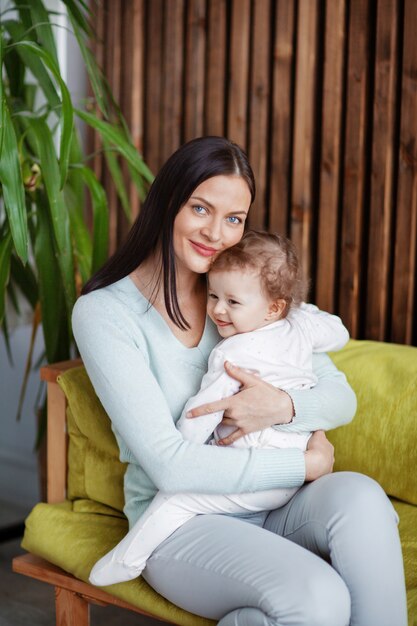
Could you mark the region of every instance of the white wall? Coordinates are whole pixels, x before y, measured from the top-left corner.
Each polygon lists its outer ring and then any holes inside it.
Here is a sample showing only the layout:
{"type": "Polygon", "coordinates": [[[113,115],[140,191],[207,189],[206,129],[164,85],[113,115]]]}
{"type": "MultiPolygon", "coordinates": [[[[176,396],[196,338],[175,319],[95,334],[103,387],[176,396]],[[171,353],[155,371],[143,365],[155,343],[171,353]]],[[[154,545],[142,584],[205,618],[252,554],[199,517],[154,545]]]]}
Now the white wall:
{"type": "MultiPolygon", "coordinates": [[[[14,362],[14,368],[9,365],[4,340],[0,342],[0,422],[1,426],[0,443],[0,500],[21,505],[28,508],[39,500],[39,486],[37,462],[37,455],[34,449],[36,438],[37,426],[34,405],[39,385],[39,372],[31,372],[20,422],[16,421],[20,389],[24,373],[26,357],[30,341],[31,327],[26,325],[15,328],[10,337],[14,362]]],[[[44,340],[40,331],[35,346],[35,362],[42,352],[44,340]]]]}
{"type": "MultiPolygon", "coordinates": [[[[34,449],[36,438],[37,427],[34,406],[39,384],[39,371],[31,372],[20,423],[15,420],[17,410],[20,388],[30,341],[31,327],[28,323],[27,313],[19,320],[12,320],[11,344],[15,367],[11,366],[8,360],[3,335],[0,336],[0,500],[20,505],[29,510],[31,506],[39,500],[39,483],[37,461],[37,455],[34,449]]],[[[75,105],[79,106],[86,91],[86,80],[83,62],[73,37],[66,29],[56,29],[58,53],[61,64],[61,71],[67,80],[75,105]]],[[[43,337],[40,329],[35,346],[34,364],[43,350],[43,337]]],[[[58,0],[48,0],[45,4],[51,10],[65,12],[65,6],[58,0]]],[[[53,17],[53,21],[68,26],[66,15],[53,17]]]]}

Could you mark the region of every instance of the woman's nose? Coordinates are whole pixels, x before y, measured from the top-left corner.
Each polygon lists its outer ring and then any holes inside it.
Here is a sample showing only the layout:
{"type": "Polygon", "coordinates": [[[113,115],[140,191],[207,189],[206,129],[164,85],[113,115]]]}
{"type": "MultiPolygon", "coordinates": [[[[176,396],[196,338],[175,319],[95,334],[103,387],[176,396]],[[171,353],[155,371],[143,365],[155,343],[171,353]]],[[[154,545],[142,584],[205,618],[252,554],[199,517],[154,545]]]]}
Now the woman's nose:
{"type": "Polygon", "coordinates": [[[209,224],[205,225],[201,231],[202,235],[212,242],[221,240],[221,225],[218,220],[214,220],[209,224]]]}

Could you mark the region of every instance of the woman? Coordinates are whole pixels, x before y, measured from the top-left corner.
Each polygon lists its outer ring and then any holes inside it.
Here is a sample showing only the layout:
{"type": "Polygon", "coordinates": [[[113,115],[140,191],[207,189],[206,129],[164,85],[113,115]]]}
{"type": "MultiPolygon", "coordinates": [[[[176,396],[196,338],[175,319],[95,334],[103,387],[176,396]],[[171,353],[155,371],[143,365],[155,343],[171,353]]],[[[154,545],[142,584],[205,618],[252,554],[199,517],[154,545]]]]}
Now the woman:
{"type": "MultiPolygon", "coordinates": [[[[112,422],[122,461],[129,463],[125,477],[125,512],[132,527],[158,489],[167,492],[233,493],[305,485],[287,505],[275,511],[238,518],[221,515],[198,516],[179,529],[155,551],[142,575],[159,593],[191,612],[218,620],[221,626],[274,626],[291,624],[314,626],[406,626],[406,616],[403,571],[396,515],[381,488],[369,478],[353,473],[332,474],[333,449],[321,431],[313,434],[306,454],[297,449],[277,450],[250,450],[192,444],[183,440],[174,426],[187,399],[197,391],[211,350],[219,338],[212,323],[206,318],[206,272],[214,255],[239,241],[255,191],[253,174],[242,150],[223,138],[207,137],[191,141],[173,154],[158,174],[125,244],[87,284],[72,314],[75,338],[93,385],[112,422]]],[[[331,428],[351,420],[355,407],[354,394],[326,355],[316,355],[315,372],[319,379],[316,388],[286,393],[230,365],[228,372],[243,384],[241,393],[195,411],[196,415],[225,409],[225,424],[236,424],[234,437],[276,424],[288,424],[287,429],[315,430],[331,428]]]]}

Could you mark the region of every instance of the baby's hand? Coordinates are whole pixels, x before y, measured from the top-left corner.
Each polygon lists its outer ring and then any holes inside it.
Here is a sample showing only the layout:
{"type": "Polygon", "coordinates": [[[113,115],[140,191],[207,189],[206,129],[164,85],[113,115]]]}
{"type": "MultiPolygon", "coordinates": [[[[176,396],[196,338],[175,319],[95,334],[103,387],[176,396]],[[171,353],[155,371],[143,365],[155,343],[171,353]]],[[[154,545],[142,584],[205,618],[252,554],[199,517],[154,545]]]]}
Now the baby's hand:
{"type": "Polygon", "coordinates": [[[306,481],[313,481],[320,477],[333,471],[334,460],[334,447],[328,440],[323,430],[320,430],[313,433],[309,440],[306,453],[305,454],[306,476],[306,481]]]}
{"type": "Polygon", "coordinates": [[[231,426],[236,429],[228,436],[218,441],[218,445],[229,445],[241,437],[251,432],[262,430],[276,424],[289,423],[293,417],[293,407],[291,399],[287,393],[265,382],[254,373],[250,373],[236,366],[232,365],[226,361],[224,365],[227,373],[241,383],[241,389],[237,394],[193,409],[187,413],[187,417],[193,418],[219,411],[224,411],[222,425],[231,426]]]}

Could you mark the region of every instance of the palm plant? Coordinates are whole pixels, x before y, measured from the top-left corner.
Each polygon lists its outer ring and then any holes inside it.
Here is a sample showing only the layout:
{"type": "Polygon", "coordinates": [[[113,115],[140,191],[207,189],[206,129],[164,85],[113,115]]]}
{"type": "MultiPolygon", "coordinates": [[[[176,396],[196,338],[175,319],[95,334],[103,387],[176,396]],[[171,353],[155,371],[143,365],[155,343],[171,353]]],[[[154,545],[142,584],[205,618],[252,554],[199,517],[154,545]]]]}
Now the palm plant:
{"type": "MultiPolygon", "coordinates": [[[[73,351],[73,340],[70,323],[71,311],[82,284],[106,259],[108,252],[109,221],[106,194],[84,154],[74,122],[75,115],[100,134],[110,172],[128,218],[131,213],[119,159],[126,161],[130,176],[143,199],[153,176],[134,146],[125,122],[96,63],[88,45],[93,35],[89,22],[90,10],[85,0],[62,0],[84,61],[94,96],[94,103],[84,110],[74,107],[68,88],[60,73],[53,27],[56,14],[47,10],[42,0],[10,0],[0,16],[0,322],[8,352],[11,359],[6,302],[19,314],[19,293],[27,300],[33,312],[32,342],[29,346],[25,379],[31,367],[33,342],[38,326],[42,326],[45,345],[45,360],[50,363],[71,358],[73,351]]],[[[24,394],[25,381],[22,386],[21,400],[24,394]]]]}

